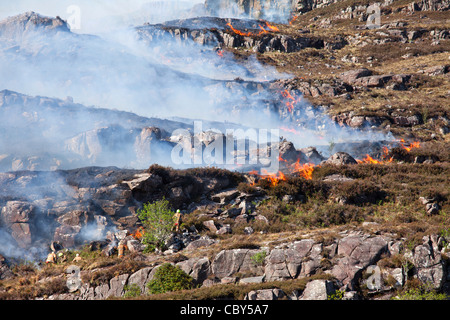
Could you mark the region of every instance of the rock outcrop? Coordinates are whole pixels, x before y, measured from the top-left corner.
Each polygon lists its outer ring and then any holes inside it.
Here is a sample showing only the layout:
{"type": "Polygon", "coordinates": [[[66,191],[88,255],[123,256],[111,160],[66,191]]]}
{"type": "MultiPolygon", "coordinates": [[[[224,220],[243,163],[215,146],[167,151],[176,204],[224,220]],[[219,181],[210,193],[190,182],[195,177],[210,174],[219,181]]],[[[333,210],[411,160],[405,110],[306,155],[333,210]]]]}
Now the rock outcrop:
{"type": "Polygon", "coordinates": [[[146,25],[135,28],[140,39],[153,45],[162,42],[168,44],[172,41],[182,44],[185,41],[192,41],[197,44],[207,46],[215,46],[223,48],[245,48],[257,52],[262,53],[270,51],[278,51],[288,53],[295,52],[308,47],[317,48],[323,48],[325,44],[323,40],[305,35],[297,36],[285,35],[274,32],[270,28],[265,29],[261,25],[261,21],[210,17],[202,17],[189,19],[170,21],[162,24],[146,25]]]}
{"type": "MultiPolygon", "coordinates": [[[[207,286],[234,283],[256,283],[297,279],[308,279],[312,275],[324,274],[324,279],[317,279],[307,282],[305,289],[289,292],[276,288],[254,290],[247,293],[244,300],[275,300],[279,299],[300,300],[326,300],[331,299],[354,300],[361,299],[360,289],[363,285],[370,293],[391,293],[404,286],[406,277],[414,277],[436,289],[441,289],[447,284],[448,264],[442,253],[445,249],[444,238],[436,235],[424,237],[423,242],[411,249],[404,249],[404,241],[392,239],[390,235],[372,236],[363,232],[351,232],[345,231],[340,233],[340,238],[326,244],[309,238],[284,244],[273,248],[222,250],[210,259],[206,257],[196,257],[173,263],[192,277],[197,285],[207,286]],[[397,268],[383,262],[393,256],[401,257],[405,263],[397,268]],[[257,263],[251,258],[262,252],[267,252],[264,261],[257,263]],[[244,276],[252,273],[251,277],[244,276]]],[[[146,286],[152,279],[159,265],[143,267],[132,273],[115,276],[103,284],[95,286],[85,283],[80,287],[78,294],[62,294],[49,297],[49,299],[72,299],[91,300],[124,296],[127,286],[136,285],[143,294],[148,294],[146,286]]]]}

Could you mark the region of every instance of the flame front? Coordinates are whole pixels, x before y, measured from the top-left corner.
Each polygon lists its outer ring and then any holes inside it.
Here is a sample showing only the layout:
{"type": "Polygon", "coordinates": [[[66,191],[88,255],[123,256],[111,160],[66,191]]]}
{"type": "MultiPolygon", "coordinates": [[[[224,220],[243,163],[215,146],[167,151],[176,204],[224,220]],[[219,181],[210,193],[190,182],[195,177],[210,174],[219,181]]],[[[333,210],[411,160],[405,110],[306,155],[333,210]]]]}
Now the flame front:
{"type": "MultiPolygon", "coordinates": [[[[300,161],[298,159],[294,164],[294,173],[297,173],[302,177],[308,180],[312,180],[312,175],[316,165],[312,163],[310,163],[300,164],[300,161]]],[[[320,167],[321,166],[316,166],[318,167],[320,167]]]]}
{"type": "Polygon", "coordinates": [[[393,160],[392,156],[389,160],[377,160],[373,158],[369,155],[367,154],[365,158],[361,160],[357,159],[356,158],[357,163],[361,163],[376,164],[384,164],[391,163],[393,160]]]}
{"type": "Polygon", "coordinates": [[[297,21],[298,15],[297,15],[295,16],[294,16],[290,19],[289,24],[290,25],[294,24],[292,23],[295,22],[296,19],[297,21]]]}
{"type": "MultiPolygon", "coordinates": [[[[284,169],[282,169],[288,173],[286,174],[297,174],[307,180],[312,180],[312,176],[315,168],[320,168],[320,165],[316,165],[312,163],[301,164],[299,158],[295,163],[291,164],[285,159],[283,159],[280,154],[278,158],[279,162],[284,164],[284,169]]],[[[380,160],[375,159],[368,154],[362,160],[356,159],[356,162],[360,164],[387,164],[393,162],[393,157],[389,157],[389,149],[384,145],[382,155],[380,160]]],[[[286,176],[283,172],[279,171],[275,174],[273,173],[269,173],[263,169],[263,174],[261,175],[255,170],[249,172],[249,174],[263,177],[265,179],[269,180],[272,186],[276,186],[281,181],[287,180],[286,176]]],[[[420,147],[420,142],[413,142],[407,147],[403,144],[405,142],[402,138],[401,143],[402,147],[409,152],[411,149],[420,147]]],[[[252,184],[253,185],[257,184],[254,181],[252,184]]]]}
{"type": "Polygon", "coordinates": [[[230,22],[226,24],[228,25],[226,26],[229,26],[233,32],[239,35],[244,36],[249,36],[253,34],[250,32],[245,33],[241,31],[234,28],[230,22]]]}
{"type": "Polygon", "coordinates": [[[301,97],[295,97],[295,93],[293,96],[288,90],[285,90],[281,92],[282,97],[288,100],[288,101],[285,102],[286,107],[287,107],[289,112],[290,112],[291,114],[294,109],[296,103],[301,101],[301,97]]]}
{"type": "Polygon", "coordinates": [[[132,234],[130,235],[133,236],[135,239],[140,240],[141,240],[145,232],[143,227],[142,226],[140,227],[132,234]]]}
{"type": "Polygon", "coordinates": [[[285,174],[284,174],[280,171],[274,174],[275,173],[268,173],[267,170],[263,169],[262,171],[265,179],[269,180],[272,186],[277,186],[280,181],[284,181],[287,180],[285,174]]]}
{"type": "Polygon", "coordinates": [[[404,139],[401,139],[400,142],[401,147],[408,152],[409,152],[413,149],[416,148],[420,148],[420,143],[419,141],[415,141],[409,144],[409,146],[407,147],[404,145],[405,141],[404,139]]]}
{"type": "Polygon", "coordinates": [[[258,33],[246,32],[241,31],[233,27],[233,25],[229,21],[226,25],[235,33],[242,36],[255,36],[268,33],[271,32],[276,32],[280,29],[275,26],[270,25],[266,20],[265,22],[265,26],[259,25],[260,30],[258,33]]]}

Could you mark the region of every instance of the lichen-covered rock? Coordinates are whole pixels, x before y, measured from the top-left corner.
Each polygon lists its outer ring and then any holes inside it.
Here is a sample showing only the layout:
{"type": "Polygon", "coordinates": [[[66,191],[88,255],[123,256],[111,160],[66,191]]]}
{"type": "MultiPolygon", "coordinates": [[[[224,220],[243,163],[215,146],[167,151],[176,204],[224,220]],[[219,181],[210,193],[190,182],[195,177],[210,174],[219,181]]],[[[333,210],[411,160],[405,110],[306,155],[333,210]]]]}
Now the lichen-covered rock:
{"type": "Polygon", "coordinates": [[[334,284],[330,281],[326,280],[313,280],[308,282],[302,294],[298,300],[327,300],[329,296],[335,293],[336,289],[334,284]]]}
{"type": "Polygon", "coordinates": [[[375,262],[380,258],[381,254],[387,252],[388,246],[388,242],[381,236],[372,237],[362,234],[351,234],[338,241],[336,262],[333,266],[331,273],[338,281],[352,289],[357,285],[357,282],[361,276],[363,270],[375,262]]]}
{"type": "MultiPolygon", "coordinates": [[[[257,249],[233,249],[231,250],[223,250],[216,255],[211,264],[212,273],[218,278],[222,278],[231,276],[239,272],[253,272],[258,271],[252,259],[253,256],[262,251],[257,249]]],[[[260,272],[262,275],[262,268],[260,272]]]]}
{"type": "MultiPolygon", "coordinates": [[[[272,249],[266,259],[265,272],[267,281],[273,281],[291,279],[297,278],[301,273],[305,256],[310,255],[315,243],[312,239],[306,239],[304,240],[298,241],[291,244],[286,248],[278,248],[272,249]]],[[[311,273],[311,265],[306,260],[305,268],[309,271],[303,270],[304,275],[311,273]],[[308,267],[306,267],[307,263],[308,267]]],[[[318,257],[315,251],[314,256],[318,257]]],[[[314,259],[308,260],[313,261],[314,259]]]]}

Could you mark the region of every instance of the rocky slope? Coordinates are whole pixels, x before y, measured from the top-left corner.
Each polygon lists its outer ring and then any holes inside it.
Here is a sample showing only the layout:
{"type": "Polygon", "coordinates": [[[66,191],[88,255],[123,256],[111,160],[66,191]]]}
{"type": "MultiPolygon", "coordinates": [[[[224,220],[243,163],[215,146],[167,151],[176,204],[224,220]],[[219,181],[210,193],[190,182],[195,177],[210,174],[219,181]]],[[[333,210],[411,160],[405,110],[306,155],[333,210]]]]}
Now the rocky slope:
{"type": "MultiPolygon", "coordinates": [[[[155,165],[144,171],[152,162],[164,164],[178,139],[172,133],[179,128],[189,131],[188,150],[200,141],[202,150],[218,138],[223,141],[227,136],[204,131],[192,135],[194,117],[173,113],[173,120],[139,116],[134,113],[86,106],[65,100],[4,90],[0,92],[0,240],[0,299],[60,299],[89,300],[132,297],[143,299],[245,299],[250,300],[301,299],[388,299],[410,294],[413,290],[449,296],[448,242],[449,178],[448,49],[448,1],[387,1],[381,4],[381,24],[377,29],[367,26],[369,1],[335,1],[206,1],[205,10],[225,18],[201,17],[138,26],[132,30],[147,49],[155,46],[165,63],[145,61],[145,74],[172,76],[149,90],[165,92],[163,102],[151,100],[159,109],[185,86],[193,90],[196,104],[209,103],[235,115],[236,125],[221,121],[204,121],[204,128],[243,128],[241,117],[255,123],[269,116],[288,139],[272,145],[280,151],[280,169],[287,175],[263,176],[241,167],[238,172],[209,168],[178,170],[155,165]],[[164,198],[184,213],[182,232],[172,236],[163,251],[148,253],[137,232],[141,224],[136,213],[145,203],[164,198]],[[194,289],[158,295],[149,294],[147,285],[165,262],[177,265],[194,279],[194,289]],[[189,53],[195,52],[205,67],[213,62],[230,80],[180,69],[179,45],[189,53]],[[72,290],[67,282],[72,267],[80,267],[80,286],[72,290]],[[67,258],[51,266],[42,261],[53,248],[67,258]],[[124,257],[117,257],[119,242],[127,244],[124,257]],[[295,168],[308,163],[309,175],[295,168]],[[231,61],[239,61],[240,68],[229,68],[231,61]],[[277,68],[277,73],[268,73],[267,65],[277,68]],[[264,67],[251,61],[254,54],[264,67]],[[77,253],[82,256],[82,261],[72,261],[77,253]],[[293,77],[279,77],[285,71],[293,77]]],[[[63,20],[29,13],[0,22],[1,58],[14,60],[80,56],[93,46],[123,61],[125,51],[130,61],[137,62],[144,56],[108,46],[98,37],[72,34],[63,20]],[[45,37],[32,43],[22,40],[43,28],[45,37]],[[72,42],[77,45],[51,47],[72,42]]],[[[87,66],[79,63],[94,95],[101,91],[95,82],[105,78],[129,80],[125,73],[107,72],[106,62],[97,60],[87,66]],[[94,73],[99,63],[105,74],[94,73]]],[[[144,76],[118,83],[135,91],[142,83],[154,83],[153,77],[144,76]]],[[[63,83],[79,78],[71,72],[69,77],[57,79],[63,83]]],[[[232,156],[246,158],[257,149],[232,156]]],[[[44,76],[45,83],[54,85],[53,78],[44,76]]],[[[138,89],[145,93],[141,103],[154,97],[138,89]]],[[[192,98],[190,94],[182,95],[181,99],[192,98]]]]}
{"type": "MultiPolygon", "coordinates": [[[[403,240],[394,240],[388,235],[373,235],[360,231],[356,232],[347,230],[340,233],[337,239],[328,244],[309,238],[285,243],[272,248],[264,247],[257,249],[236,249],[222,250],[210,259],[203,257],[186,258],[174,264],[193,277],[194,281],[203,288],[214,286],[234,284],[245,285],[267,283],[297,279],[307,279],[321,271],[323,279],[317,278],[308,282],[304,288],[299,287],[291,291],[284,291],[280,288],[248,290],[244,300],[275,300],[279,299],[300,300],[326,300],[338,291],[343,291],[343,300],[359,300],[362,296],[358,291],[363,287],[366,295],[389,295],[393,290],[403,287],[407,278],[413,275],[434,289],[448,288],[448,265],[446,261],[444,239],[435,235],[424,237],[423,242],[411,250],[406,248],[403,240]],[[253,258],[263,252],[265,257],[263,261],[256,264],[253,258]],[[390,257],[395,257],[404,263],[393,264],[390,257]]],[[[144,295],[147,291],[146,284],[151,281],[160,265],[147,261],[148,265],[133,273],[125,273],[112,278],[108,282],[96,286],[85,282],[76,294],[68,294],[51,295],[48,299],[70,299],[91,300],[124,296],[127,286],[136,285],[144,295]]],[[[218,245],[213,241],[200,239],[192,242],[186,250],[199,250],[206,245],[218,245]]],[[[100,269],[82,272],[81,277],[90,278],[93,274],[107,271],[100,269]]]]}

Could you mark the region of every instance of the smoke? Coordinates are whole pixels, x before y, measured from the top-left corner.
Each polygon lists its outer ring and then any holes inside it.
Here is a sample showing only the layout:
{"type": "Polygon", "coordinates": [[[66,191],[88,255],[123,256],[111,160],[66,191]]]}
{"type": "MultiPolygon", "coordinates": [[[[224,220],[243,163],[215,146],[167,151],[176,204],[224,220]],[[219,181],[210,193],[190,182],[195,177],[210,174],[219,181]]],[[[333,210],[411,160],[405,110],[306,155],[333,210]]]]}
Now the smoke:
{"type": "Polygon", "coordinates": [[[202,14],[203,1],[199,0],[132,0],[134,1],[120,0],[111,1],[105,0],[47,0],[43,1],[29,0],[18,0],[13,2],[1,3],[0,19],[21,14],[28,11],[34,11],[46,16],[54,17],[59,16],[70,24],[72,31],[77,33],[94,34],[106,33],[112,30],[130,26],[142,25],[147,22],[154,23],[158,23],[177,18],[186,18],[202,14]]]}
{"type": "MultiPolygon", "coordinates": [[[[104,205],[114,201],[124,201],[122,193],[125,187],[121,188],[113,183],[120,179],[121,175],[107,174],[112,168],[96,168],[68,171],[26,171],[6,173],[0,173],[0,232],[0,255],[16,259],[27,260],[44,259],[49,250],[51,241],[59,241],[67,248],[92,241],[105,239],[107,232],[116,232],[117,228],[111,221],[107,214],[102,213],[104,205]]],[[[134,175],[134,171],[126,173],[120,173],[127,178],[134,175]]]]}
{"type": "Polygon", "coordinates": [[[216,16],[222,17],[243,18],[262,19],[278,23],[287,23],[291,17],[291,12],[294,11],[295,1],[291,0],[262,0],[248,1],[226,0],[206,0],[205,6],[209,12],[216,16]]]}
{"type": "MultiPolygon", "coordinates": [[[[50,169],[70,169],[89,165],[146,168],[153,162],[170,166],[169,154],[174,148],[169,136],[177,129],[192,129],[192,119],[205,120],[204,130],[230,127],[275,128],[287,126],[290,131],[283,133],[297,148],[360,139],[387,139],[370,131],[361,132],[337,127],[321,108],[314,108],[304,100],[296,105],[295,117],[284,117],[278,108],[283,97],[269,89],[270,81],[291,77],[263,64],[254,55],[238,63],[233,54],[225,52],[220,57],[214,48],[215,44],[201,45],[189,39],[178,41],[168,34],[156,40],[145,37],[146,22],[153,24],[173,19],[194,17],[205,12],[201,1],[77,1],[48,0],[44,1],[21,0],[10,4],[2,4],[1,18],[19,14],[0,22],[0,91],[0,128],[0,170],[4,169],[2,162],[10,163],[8,170],[48,170],[48,166],[39,167],[40,163],[50,163],[50,169]],[[59,16],[69,22],[70,31],[62,20],[41,17],[27,12],[31,10],[50,17],[59,16]],[[157,133],[146,130],[152,126],[161,128],[164,132],[157,133]],[[33,24],[39,20],[46,23],[33,24]]],[[[4,206],[9,200],[21,200],[31,203],[36,209],[38,233],[52,237],[54,231],[44,218],[57,202],[72,201],[77,204],[77,194],[60,171],[53,174],[27,174],[22,176],[0,177],[15,183],[0,184],[0,205],[4,206]]],[[[25,255],[8,233],[5,226],[0,225],[0,254],[21,256],[25,255]]],[[[106,223],[99,217],[94,217],[94,221],[88,221],[78,233],[82,240],[101,239],[105,234],[98,229],[106,223]]],[[[32,250],[42,250],[38,240],[32,250]]],[[[266,15],[273,14],[267,7],[266,15]]]]}
{"type": "MultiPolygon", "coordinates": [[[[21,0],[14,6],[4,5],[3,16],[31,9],[44,14],[59,15],[72,23],[70,32],[62,22],[53,18],[53,24],[60,23],[55,29],[30,23],[33,14],[23,14],[0,22],[0,74],[0,87],[36,97],[26,97],[16,103],[23,108],[20,113],[17,106],[2,110],[1,129],[4,138],[0,143],[0,162],[10,155],[24,157],[41,152],[40,156],[50,158],[61,153],[70,152],[81,159],[87,157],[94,165],[134,166],[137,162],[126,154],[133,154],[133,146],[145,121],[123,121],[119,111],[131,112],[144,118],[179,118],[213,120],[260,128],[287,128],[283,135],[300,147],[352,140],[387,139],[383,135],[369,130],[362,132],[337,127],[322,109],[312,107],[304,100],[296,105],[295,116],[283,116],[278,109],[282,97],[267,88],[270,81],[291,77],[280,73],[273,67],[262,65],[254,55],[243,61],[237,62],[232,53],[224,52],[220,57],[214,49],[214,44],[200,45],[189,39],[179,40],[168,34],[153,39],[150,31],[158,26],[142,25],[143,21],[155,23],[168,18],[190,17],[206,9],[200,1],[137,1],[130,3],[123,1],[108,2],[102,1],[33,1],[21,0]],[[89,111],[83,106],[95,106],[117,111],[113,117],[111,113],[89,111]],[[52,106],[43,96],[60,99],[52,106]],[[101,135],[108,146],[102,148],[101,135]],[[126,145],[126,139],[134,142],[126,145]]],[[[268,2],[263,9],[266,14],[273,12],[283,13],[291,7],[288,2],[268,2]]],[[[60,164],[55,160],[55,167],[70,168],[85,163],[75,160],[60,164]]],[[[200,29],[214,20],[197,19],[200,29]]],[[[233,7],[233,1],[228,1],[223,8],[233,7]]],[[[180,24],[184,22],[174,21],[162,25],[180,24]]],[[[208,4],[214,6],[214,0],[208,4]]]]}

